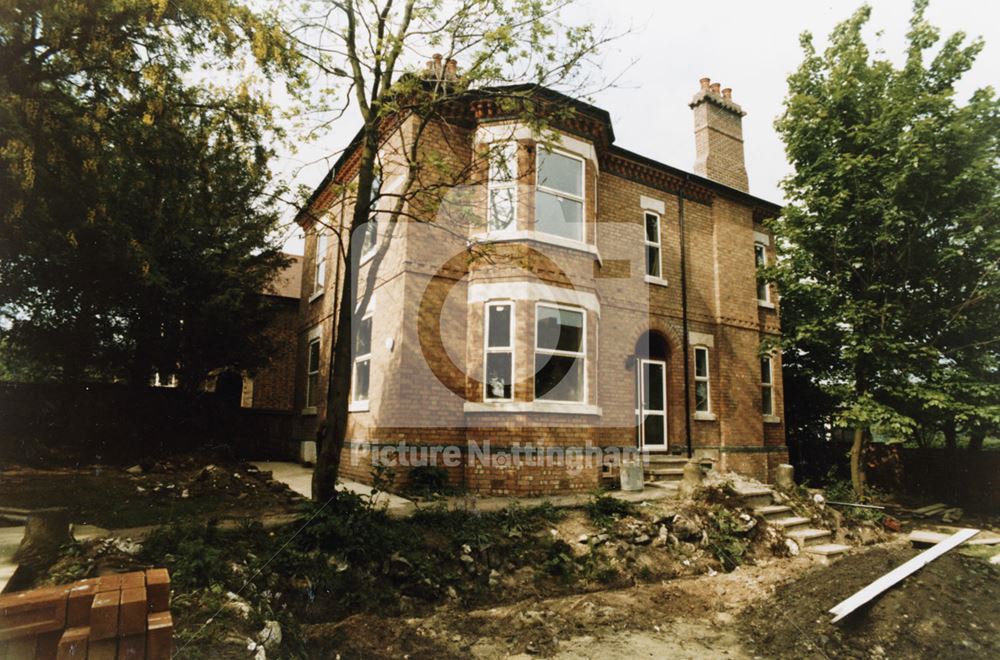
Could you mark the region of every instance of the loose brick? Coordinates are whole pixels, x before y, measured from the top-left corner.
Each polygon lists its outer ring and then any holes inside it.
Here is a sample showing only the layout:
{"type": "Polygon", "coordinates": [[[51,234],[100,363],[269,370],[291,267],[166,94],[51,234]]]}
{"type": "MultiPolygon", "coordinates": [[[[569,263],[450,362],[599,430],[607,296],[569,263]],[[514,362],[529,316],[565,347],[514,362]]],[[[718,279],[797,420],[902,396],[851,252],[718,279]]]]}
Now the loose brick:
{"type": "Polygon", "coordinates": [[[112,639],[94,640],[92,638],[88,645],[88,651],[87,660],[116,660],[118,643],[117,637],[112,639]]]}
{"type": "Polygon", "coordinates": [[[98,590],[99,578],[90,578],[74,583],[71,587],[68,595],[67,618],[67,627],[72,628],[88,625],[90,612],[94,596],[98,590]]]}
{"type": "Polygon", "coordinates": [[[150,612],[159,612],[169,610],[170,592],[170,579],[168,569],[160,568],[155,568],[146,570],[146,583],[148,606],[150,612]]]}
{"type": "Polygon", "coordinates": [[[167,660],[172,656],[173,650],[172,638],[173,634],[173,624],[172,617],[169,611],[150,613],[147,618],[146,651],[146,660],[167,660]]]}
{"type": "Polygon", "coordinates": [[[19,638],[62,629],[66,624],[67,598],[69,587],[61,586],[8,594],[0,596],[0,640],[19,638]]]}
{"type": "Polygon", "coordinates": [[[67,628],[62,634],[59,641],[57,655],[58,660],[86,660],[88,653],[88,645],[90,630],[87,626],[67,628]]]}
{"type": "Polygon", "coordinates": [[[144,633],[146,628],[147,604],[147,595],[145,587],[134,587],[121,590],[119,614],[118,635],[122,637],[144,633]]]}
{"type": "Polygon", "coordinates": [[[90,620],[91,640],[101,640],[118,637],[119,613],[121,592],[116,590],[100,592],[94,597],[91,609],[90,620]]]}
{"type": "Polygon", "coordinates": [[[118,660],[141,660],[145,657],[146,635],[144,634],[129,635],[119,640],[118,651],[118,660]]]}

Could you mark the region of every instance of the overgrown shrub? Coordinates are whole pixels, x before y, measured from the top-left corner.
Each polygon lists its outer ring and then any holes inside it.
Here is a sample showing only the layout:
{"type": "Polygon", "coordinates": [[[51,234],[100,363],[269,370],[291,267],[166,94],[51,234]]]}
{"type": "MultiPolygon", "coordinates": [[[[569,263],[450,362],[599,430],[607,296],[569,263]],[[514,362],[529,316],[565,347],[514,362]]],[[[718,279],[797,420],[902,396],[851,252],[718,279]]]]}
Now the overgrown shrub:
{"type": "Polygon", "coordinates": [[[598,492],[593,495],[584,508],[591,520],[598,526],[605,529],[609,527],[617,520],[624,516],[630,515],[634,510],[633,505],[629,502],[612,497],[602,492],[598,492]]]}

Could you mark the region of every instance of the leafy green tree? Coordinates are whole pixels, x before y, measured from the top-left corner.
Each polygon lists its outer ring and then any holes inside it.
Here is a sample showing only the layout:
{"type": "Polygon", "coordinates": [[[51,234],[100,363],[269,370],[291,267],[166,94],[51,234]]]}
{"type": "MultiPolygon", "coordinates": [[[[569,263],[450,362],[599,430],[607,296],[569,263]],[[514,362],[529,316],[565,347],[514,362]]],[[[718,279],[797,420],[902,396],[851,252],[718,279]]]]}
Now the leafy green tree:
{"type": "Polygon", "coordinates": [[[818,54],[808,33],[801,38],[805,59],[789,79],[789,93],[776,126],[795,172],[783,182],[790,203],[774,228],[783,241],[784,257],[774,273],[782,282],[784,322],[791,355],[790,366],[835,399],[837,424],[855,428],[851,456],[853,485],[860,498],[864,487],[862,458],[867,428],[904,438],[919,425],[981,429],[997,424],[998,372],[997,304],[1000,299],[1000,228],[997,205],[1000,145],[1000,107],[992,89],[978,89],[963,106],[956,102],[954,84],[970,69],[984,44],[959,32],[941,41],[939,31],[924,20],[926,0],[915,2],[904,63],[900,66],[872,55],[861,34],[871,12],[865,5],[833,30],[827,50],[818,54]]]}
{"type": "Polygon", "coordinates": [[[195,386],[212,367],[251,367],[265,355],[260,331],[269,311],[259,295],[284,260],[272,237],[278,220],[268,163],[276,133],[271,109],[249,73],[269,79],[294,73],[295,58],[272,17],[256,14],[233,0],[88,0],[84,2],[4,1],[0,3],[0,333],[7,348],[39,364],[49,365],[60,380],[121,379],[144,385],[155,372],[178,374],[183,384],[195,386]]]}
{"type": "MultiPolygon", "coordinates": [[[[330,79],[334,97],[320,99],[320,107],[355,107],[363,123],[351,148],[359,149],[357,176],[333,196],[342,199],[350,217],[344,227],[329,226],[338,236],[340,257],[347,266],[336,293],[333,346],[330,354],[322,438],[313,481],[313,497],[326,500],[334,491],[346,429],[351,378],[351,331],[369,301],[378,263],[388,248],[395,224],[401,219],[420,221],[456,186],[475,184],[474,167],[455,165],[453,155],[427,148],[429,127],[453,117],[453,104],[471,94],[498,101],[509,116],[542,132],[554,118],[573,111],[560,102],[550,103],[544,111],[534,95],[543,87],[578,92],[589,84],[585,64],[611,36],[597,31],[590,25],[573,26],[560,22],[560,11],[571,3],[567,0],[548,0],[505,2],[498,0],[408,0],[404,2],[362,3],[344,2],[308,2],[290,34],[316,72],[330,79]],[[380,172],[379,150],[390,134],[406,143],[396,156],[405,162],[407,175],[390,197],[373,186],[380,172]],[[389,199],[390,211],[381,213],[378,250],[365,282],[356,282],[361,248],[352,238],[368,224],[372,207],[382,199],[389,199]],[[419,73],[434,52],[441,72],[433,81],[419,73]],[[412,123],[405,135],[393,134],[396,119],[409,119],[412,123]],[[462,60],[460,69],[449,64],[456,57],[462,60]],[[352,305],[358,291],[362,301],[352,305]]],[[[311,222],[324,222],[306,206],[305,211],[311,222]]]]}

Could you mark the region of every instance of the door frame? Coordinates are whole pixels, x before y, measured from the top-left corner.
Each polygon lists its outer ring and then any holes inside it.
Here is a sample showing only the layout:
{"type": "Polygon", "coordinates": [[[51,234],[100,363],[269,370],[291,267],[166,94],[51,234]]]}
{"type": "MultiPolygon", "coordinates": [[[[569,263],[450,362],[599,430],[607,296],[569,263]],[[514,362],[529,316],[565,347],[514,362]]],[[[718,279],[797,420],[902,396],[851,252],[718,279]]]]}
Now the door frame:
{"type": "Polygon", "coordinates": [[[667,425],[667,365],[666,360],[643,358],[637,360],[636,399],[636,406],[635,411],[637,422],[639,449],[643,451],[664,452],[669,451],[669,435],[667,425]],[[650,411],[643,408],[643,375],[647,364],[660,364],[662,377],[661,381],[663,409],[650,411]],[[662,415],[663,419],[663,445],[646,446],[645,438],[645,417],[648,414],[662,415]]]}

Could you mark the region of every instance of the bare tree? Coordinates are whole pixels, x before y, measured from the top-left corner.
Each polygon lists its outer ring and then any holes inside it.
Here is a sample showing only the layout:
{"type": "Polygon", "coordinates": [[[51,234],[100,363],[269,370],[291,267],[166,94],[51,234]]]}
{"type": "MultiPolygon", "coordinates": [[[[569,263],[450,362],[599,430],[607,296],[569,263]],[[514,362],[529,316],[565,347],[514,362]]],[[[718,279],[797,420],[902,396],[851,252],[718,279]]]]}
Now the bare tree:
{"type": "MultiPolygon", "coordinates": [[[[580,97],[610,83],[595,75],[594,56],[614,36],[591,25],[567,25],[560,18],[570,1],[505,2],[501,0],[408,0],[404,3],[344,0],[311,3],[289,31],[305,57],[321,75],[332,78],[346,94],[336,118],[353,103],[363,122],[346,155],[357,160],[348,179],[327,183],[345,217],[331,221],[312,200],[302,212],[309,222],[324,225],[336,236],[344,271],[337,283],[333,346],[329,357],[325,417],[313,484],[313,497],[324,500],[333,494],[346,432],[351,374],[352,329],[370,301],[378,270],[400,220],[423,221],[453,188],[478,183],[492,154],[483,151],[464,161],[452,157],[459,147],[432,151],[425,146],[430,131],[438,141],[451,139],[448,128],[474,100],[489,100],[541,134],[553,120],[575,112],[568,96],[547,93],[552,89],[580,97]],[[366,228],[375,208],[379,208],[378,244],[363,284],[356,281],[366,228]],[[386,192],[376,186],[382,173],[396,172],[403,182],[386,192]]],[[[461,231],[439,222],[440,231],[461,231]]]]}

